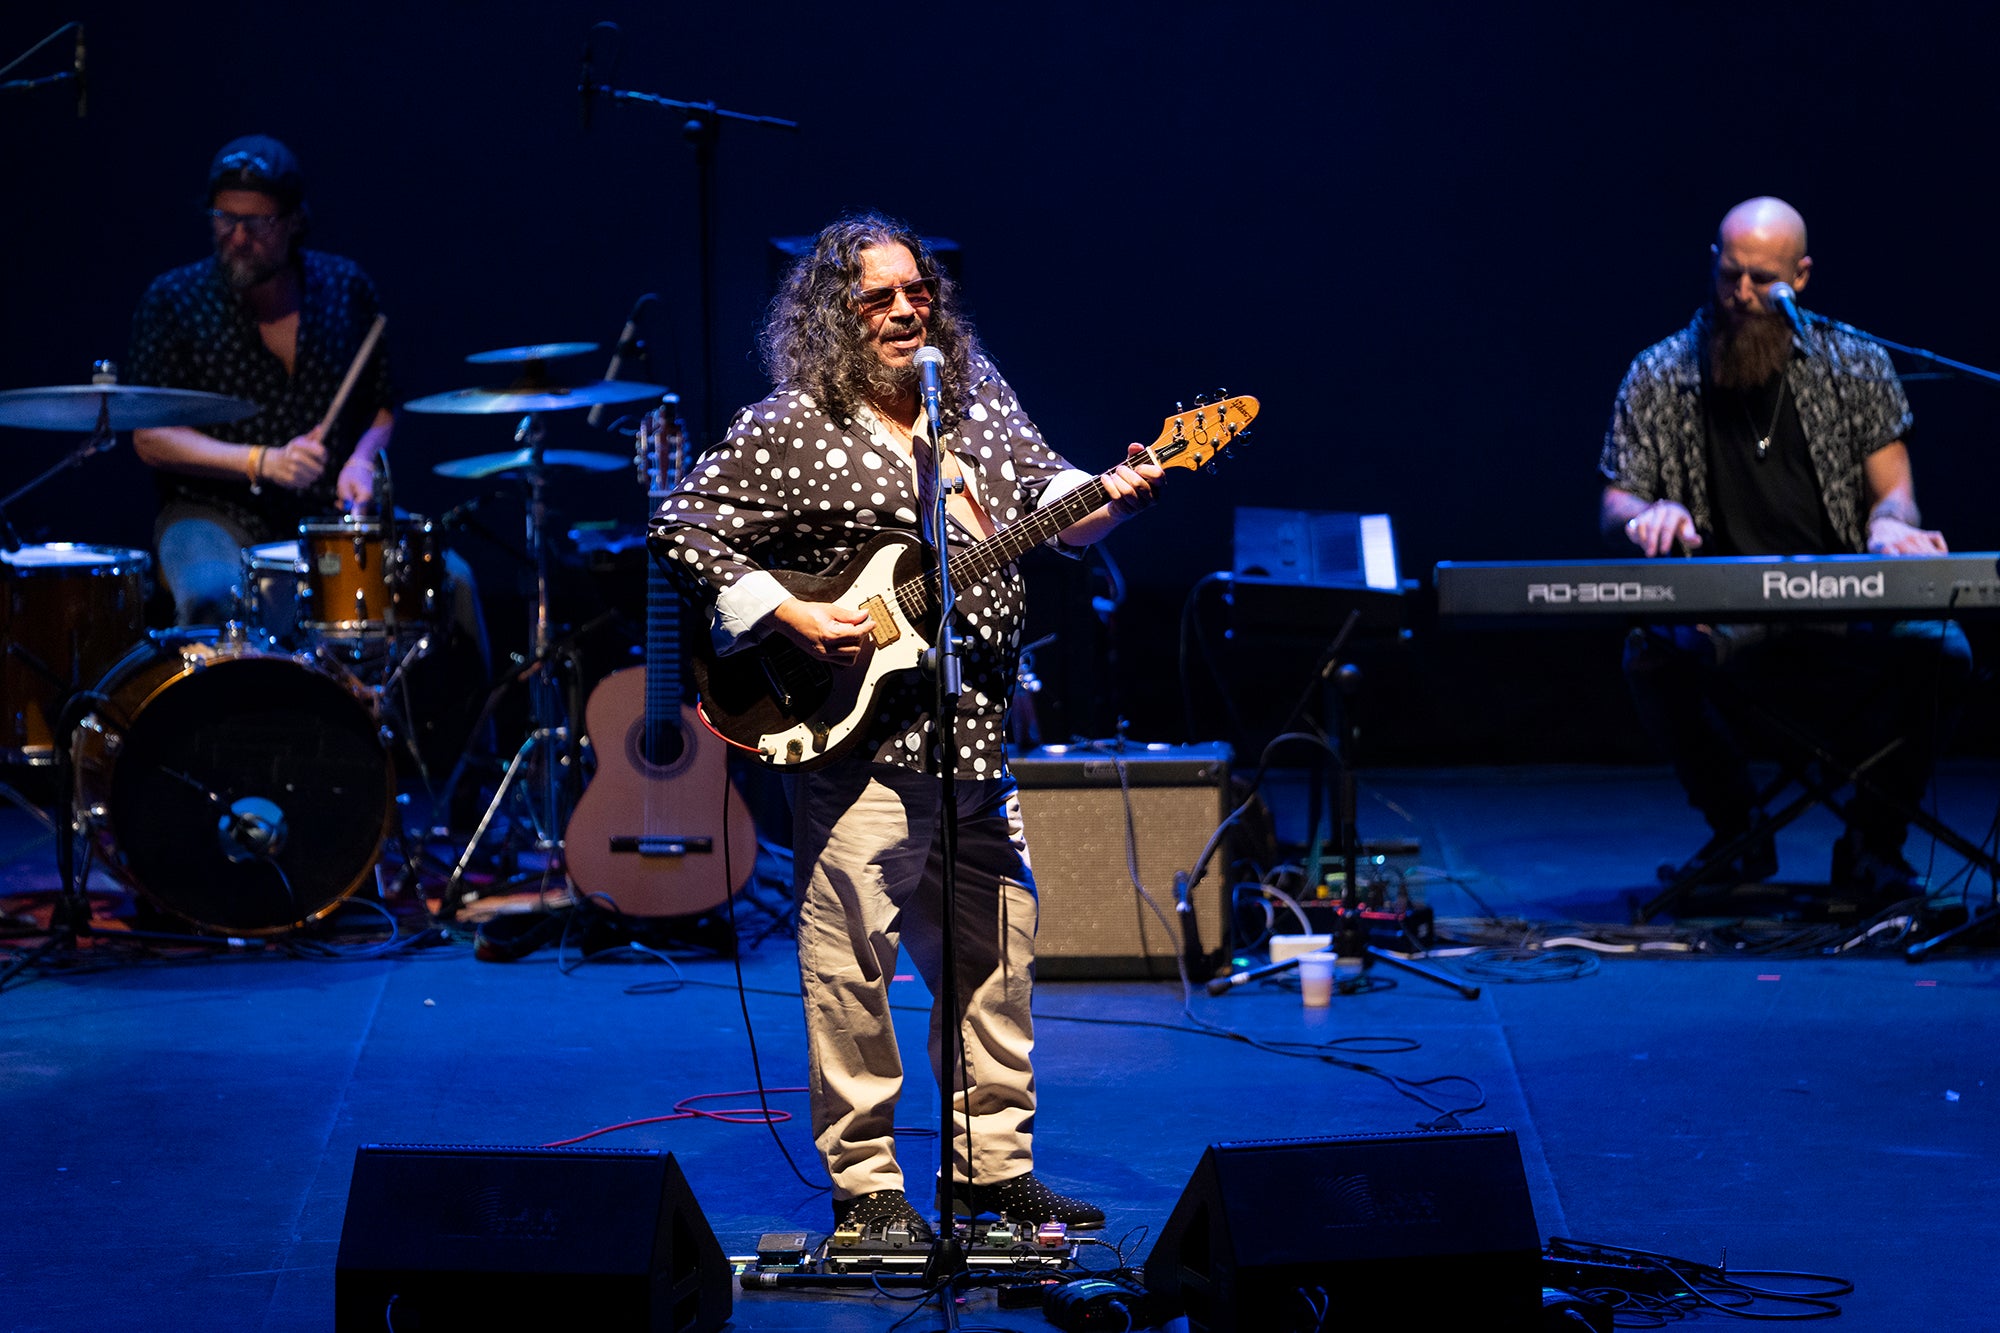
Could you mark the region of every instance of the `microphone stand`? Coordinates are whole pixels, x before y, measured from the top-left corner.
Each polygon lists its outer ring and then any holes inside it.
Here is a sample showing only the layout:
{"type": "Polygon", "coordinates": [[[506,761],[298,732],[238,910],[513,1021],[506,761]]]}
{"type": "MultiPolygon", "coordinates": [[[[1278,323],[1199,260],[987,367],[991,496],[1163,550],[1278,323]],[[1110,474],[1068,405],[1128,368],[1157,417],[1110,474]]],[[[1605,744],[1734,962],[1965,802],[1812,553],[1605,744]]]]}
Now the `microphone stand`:
{"type": "MultiPolygon", "coordinates": [[[[1880,336],[1820,313],[1802,310],[1801,315],[1810,323],[1842,333],[1891,351],[1896,351],[1963,376],[2000,385],[2000,373],[1880,336]]],[[[2000,902],[1990,902],[1970,912],[1965,921],[1909,946],[1903,952],[1910,963],[1920,961],[1939,948],[1953,941],[1975,934],[2000,921],[2000,902]]]]}
{"type": "MultiPolygon", "coordinates": [[[[922,536],[937,576],[937,627],[933,646],[924,653],[924,666],[933,676],[932,744],[940,781],[941,924],[939,992],[934,1001],[943,1006],[942,1031],[947,1035],[941,1052],[940,1169],[942,1205],[939,1228],[923,1272],[925,1288],[951,1283],[968,1271],[966,1252],[956,1233],[953,1202],[956,1083],[965,1064],[957,969],[956,867],[958,838],[956,712],[962,688],[962,642],[954,627],[956,592],[949,566],[948,496],[963,489],[964,479],[943,477],[941,412],[935,395],[923,394],[930,435],[928,458],[913,448],[920,496],[928,480],[930,503],[923,509],[922,536]]],[[[968,1190],[971,1182],[970,1087],[960,1089],[968,1104],[968,1190]]],[[[948,1293],[942,1304],[948,1328],[957,1326],[948,1293]]]]}
{"type": "Polygon", "coordinates": [[[797,121],[718,108],[714,102],[690,102],[636,90],[620,89],[587,80],[580,91],[586,99],[602,94],[616,104],[632,104],[683,113],[682,137],[694,148],[697,167],[697,212],[699,232],[699,313],[701,328],[703,389],[701,416],[704,441],[717,439],[715,411],[715,323],[714,319],[715,263],[715,150],[723,120],[793,131],[800,129],[797,121]]]}
{"type": "Polygon", "coordinates": [[[1833,330],[1892,351],[1900,352],[1938,367],[1991,383],[2000,384],[2000,373],[1880,336],[1820,313],[1801,309],[1799,314],[1806,322],[1833,330]]]}

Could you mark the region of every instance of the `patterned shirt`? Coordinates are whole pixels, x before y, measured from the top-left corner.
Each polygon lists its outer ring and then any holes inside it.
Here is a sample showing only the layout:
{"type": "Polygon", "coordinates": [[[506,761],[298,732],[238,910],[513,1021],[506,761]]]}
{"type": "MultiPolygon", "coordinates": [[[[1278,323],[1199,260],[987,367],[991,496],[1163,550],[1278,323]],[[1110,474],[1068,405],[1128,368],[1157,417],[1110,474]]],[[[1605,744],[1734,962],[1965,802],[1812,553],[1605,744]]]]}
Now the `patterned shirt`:
{"type": "MultiPolygon", "coordinates": [[[[1907,436],[1914,419],[1886,351],[1860,339],[1824,328],[1813,330],[1810,348],[1794,340],[1794,354],[1785,372],[1829,520],[1844,543],[1856,554],[1865,551],[1867,502],[1864,462],[1872,453],[1907,436]]],[[[1645,350],[1632,363],[1619,390],[1600,459],[1600,472],[1614,485],[1649,502],[1666,498],[1687,507],[1700,534],[1713,533],[1701,392],[1707,314],[1701,311],[1685,329],[1645,350]]]]}
{"type": "MultiPolygon", "coordinates": [[[[768,629],[767,613],[780,597],[759,595],[753,575],[761,569],[820,571],[843,562],[880,531],[920,531],[915,468],[867,412],[835,419],[808,393],[783,387],[738,415],[723,442],[699,459],[651,520],[650,547],[690,602],[713,609],[717,646],[725,652],[768,629]]],[[[974,497],[996,528],[1004,528],[1085,479],[1045,442],[995,368],[977,361],[959,426],[943,440],[960,463],[974,497]]],[[[958,614],[967,638],[956,731],[959,778],[992,778],[1005,771],[1004,717],[1019,663],[1025,585],[1013,564],[958,590],[958,614]]],[[[904,672],[887,680],[861,746],[878,761],[926,769],[932,682],[922,672],[904,672]]],[[[953,517],[947,521],[954,552],[977,540],[953,517]]],[[[927,448],[920,416],[917,448],[927,448]]]]}
{"type": "MultiPolygon", "coordinates": [[[[278,448],[313,428],[325,412],[381,305],[374,284],[358,266],[345,258],[310,250],[302,252],[302,285],[294,364],[291,373],[261,339],[256,321],[212,257],[171,271],[153,281],[135,312],[130,353],[120,378],[131,384],[203,390],[259,403],[261,411],[239,422],[203,427],[204,433],[227,442],[278,448]]],[[[250,495],[249,479],[197,476],[161,469],[154,473],[162,504],[185,502],[224,512],[262,541],[292,535],[298,521],[336,511],[335,483],[341,466],[379,410],[393,406],[384,336],[325,441],[329,457],[321,479],[302,493],[266,482],[259,496],[250,495]]]]}

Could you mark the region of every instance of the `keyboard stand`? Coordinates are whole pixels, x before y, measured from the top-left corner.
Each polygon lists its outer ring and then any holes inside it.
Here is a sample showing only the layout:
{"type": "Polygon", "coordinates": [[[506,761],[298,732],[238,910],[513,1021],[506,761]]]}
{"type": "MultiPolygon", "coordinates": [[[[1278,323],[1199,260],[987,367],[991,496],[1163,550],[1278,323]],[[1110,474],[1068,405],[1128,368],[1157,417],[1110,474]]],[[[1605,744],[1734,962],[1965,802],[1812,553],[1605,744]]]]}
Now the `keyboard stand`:
{"type": "MultiPolygon", "coordinates": [[[[1661,914],[1677,910],[1691,892],[1758,839],[1773,836],[1816,803],[1844,816],[1844,806],[1834,795],[1848,786],[1889,804],[1911,823],[1966,859],[1978,871],[2000,878],[2000,859],[1969,840],[1921,806],[1911,806],[1881,790],[1867,773],[1903,743],[1900,737],[1856,764],[1845,764],[1809,732],[1731,686],[1718,672],[1710,676],[1710,685],[1739,716],[1746,717],[1791,748],[1792,754],[1780,758],[1781,776],[1757,797],[1760,808],[1793,783],[1804,790],[1751,831],[1710,849],[1680,869],[1669,885],[1633,910],[1633,924],[1642,924],[1661,914]]],[[[1911,947],[1907,955],[1913,962],[1943,939],[1966,933],[1973,925],[2000,914],[2000,909],[1988,908],[1953,930],[1911,947]]]]}

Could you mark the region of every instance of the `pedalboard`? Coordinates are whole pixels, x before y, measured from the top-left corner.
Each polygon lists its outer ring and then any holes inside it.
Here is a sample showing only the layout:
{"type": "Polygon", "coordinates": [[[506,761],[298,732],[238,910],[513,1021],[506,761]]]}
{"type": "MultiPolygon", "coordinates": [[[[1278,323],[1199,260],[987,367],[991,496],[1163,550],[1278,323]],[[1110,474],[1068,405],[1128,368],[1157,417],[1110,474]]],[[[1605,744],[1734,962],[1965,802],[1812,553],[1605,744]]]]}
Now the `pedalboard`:
{"type": "MultiPolygon", "coordinates": [[[[814,1245],[810,1232],[798,1231],[767,1233],[759,1239],[755,1256],[732,1256],[732,1266],[744,1290],[766,1290],[788,1286],[840,1285],[845,1282],[921,1276],[930,1258],[932,1242],[915,1238],[906,1223],[876,1222],[844,1224],[814,1245]]],[[[968,1267],[975,1272],[1053,1272],[1074,1267],[1078,1246],[1063,1223],[1017,1223],[1003,1217],[996,1220],[955,1221],[956,1233],[968,1267]]]]}

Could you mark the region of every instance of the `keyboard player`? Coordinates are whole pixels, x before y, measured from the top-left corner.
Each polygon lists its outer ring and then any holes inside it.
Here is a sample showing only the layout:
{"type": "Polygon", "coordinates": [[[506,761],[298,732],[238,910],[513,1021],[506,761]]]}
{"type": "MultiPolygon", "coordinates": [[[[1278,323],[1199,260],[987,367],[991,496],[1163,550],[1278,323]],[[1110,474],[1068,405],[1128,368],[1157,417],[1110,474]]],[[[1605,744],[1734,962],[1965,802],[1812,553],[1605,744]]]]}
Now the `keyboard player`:
{"type": "MultiPolygon", "coordinates": [[[[1820,327],[1796,334],[1770,299],[1774,282],[1804,291],[1812,271],[1802,216],[1777,198],[1759,197],[1731,208],[1717,231],[1709,299],[1687,327],[1638,354],[1620,386],[1599,466],[1606,479],[1599,518],[1607,540],[1654,558],[1680,555],[1943,554],[1945,538],[1920,524],[1907,443],[1912,414],[1886,354],[1872,344],[1820,327]]],[[[1623,664],[1638,711],[1720,844],[1753,829],[1754,792],[1735,730],[1718,709],[1714,678],[1803,725],[1857,760],[1896,738],[1904,742],[1869,772],[1888,794],[1915,806],[1927,788],[1938,746],[1970,678],[1970,651],[1962,632],[1949,622],[1659,626],[1632,631],[1623,664]]],[[[1902,854],[1908,823],[1892,803],[1861,793],[1852,800],[1832,861],[1833,889],[1871,903],[1907,896],[1915,876],[1902,854]]],[[[1776,847],[1767,833],[1715,876],[1738,883],[1767,879],[1777,871],[1776,847]]]]}

